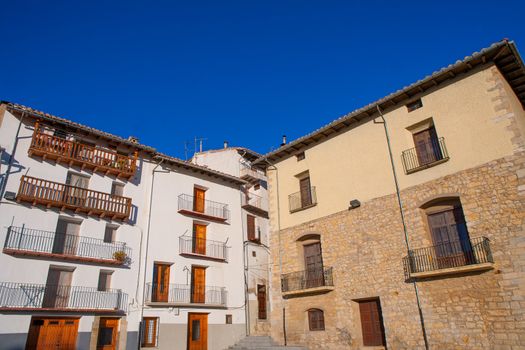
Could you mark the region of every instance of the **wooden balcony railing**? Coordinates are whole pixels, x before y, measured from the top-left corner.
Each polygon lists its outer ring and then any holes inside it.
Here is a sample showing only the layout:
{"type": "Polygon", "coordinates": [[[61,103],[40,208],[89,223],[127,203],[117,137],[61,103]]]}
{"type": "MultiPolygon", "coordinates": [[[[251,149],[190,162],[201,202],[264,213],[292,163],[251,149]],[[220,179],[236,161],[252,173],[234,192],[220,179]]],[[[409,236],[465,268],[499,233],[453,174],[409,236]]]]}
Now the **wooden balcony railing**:
{"type": "Polygon", "coordinates": [[[263,215],[268,215],[268,199],[251,193],[247,193],[242,196],[242,207],[247,210],[254,211],[263,215]]]}
{"type": "Polygon", "coordinates": [[[131,262],[131,248],[122,242],[105,242],[101,239],[75,235],[10,226],[7,231],[7,235],[3,251],[5,254],[45,257],[64,260],[81,261],[104,264],[128,266],[131,262]]]}
{"type": "Polygon", "coordinates": [[[212,259],[216,260],[227,261],[228,257],[228,248],[224,242],[209,240],[196,237],[186,236],[180,236],[179,239],[179,251],[180,255],[195,256],[199,257],[212,259]]]}
{"type": "Polygon", "coordinates": [[[147,303],[160,303],[173,305],[202,304],[209,306],[216,306],[225,307],[227,304],[227,292],[224,287],[208,286],[199,287],[195,286],[178,284],[170,284],[165,286],[157,284],[147,283],[147,303]]]}
{"type": "Polygon", "coordinates": [[[43,133],[37,121],[29,150],[29,155],[35,155],[68,163],[71,165],[76,165],[91,169],[97,172],[116,175],[120,177],[128,179],[135,175],[138,155],[136,150],[132,156],[121,155],[114,151],[100,148],[84,144],[74,141],[43,133]]]}
{"type": "Polygon", "coordinates": [[[33,205],[40,204],[50,207],[58,207],[62,210],[69,209],[101,217],[106,217],[123,220],[129,218],[131,211],[131,198],[96,191],[46,180],[27,176],[22,176],[20,185],[17,197],[17,201],[24,201],[32,203],[33,205]]]}
{"type": "Polygon", "coordinates": [[[310,289],[322,287],[334,287],[333,280],[332,267],[319,268],[285,274],[281,275],[281,289],[283,293],[310,289]]]}
{"type": "Polygon", "coordinates": [[[201,211],[196,208],[200,206],[195,206],[194,200],[194,196],[186,194],[181,194],[178,198],[178,211],[181,213],[201,217],[212,220],[223,222],[229,220],[230,212],[228,208],[228,205],[223,203],[205,200],[201,211]]]}
{"type": "Polygon", "coordinates": [[[99,312],[125,313],[127,308],[127,300],[128,296],[119,289],[112,289],[100,291],[96,288],[88,287],[61,285],[53,285],[22,283],[0,282],[0,310],[5,311],[29,311],[48,310],[50,311],[99,312]]]}

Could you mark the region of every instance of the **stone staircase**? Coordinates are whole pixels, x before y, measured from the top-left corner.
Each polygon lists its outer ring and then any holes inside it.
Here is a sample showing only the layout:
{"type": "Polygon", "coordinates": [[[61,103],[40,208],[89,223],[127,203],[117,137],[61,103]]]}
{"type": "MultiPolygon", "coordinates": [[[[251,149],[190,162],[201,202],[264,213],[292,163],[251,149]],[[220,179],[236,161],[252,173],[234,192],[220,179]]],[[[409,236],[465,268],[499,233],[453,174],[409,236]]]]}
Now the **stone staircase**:
{"type": "Polygon", "coordinates": [[[236,344],[227,349],[234,350],[273,350],[277,349],[286,350],[308,350],[304,347],[296,346],[281,346],[274,342],[272,338],[268,336],[249,336],[242,339],[236,344]]]}

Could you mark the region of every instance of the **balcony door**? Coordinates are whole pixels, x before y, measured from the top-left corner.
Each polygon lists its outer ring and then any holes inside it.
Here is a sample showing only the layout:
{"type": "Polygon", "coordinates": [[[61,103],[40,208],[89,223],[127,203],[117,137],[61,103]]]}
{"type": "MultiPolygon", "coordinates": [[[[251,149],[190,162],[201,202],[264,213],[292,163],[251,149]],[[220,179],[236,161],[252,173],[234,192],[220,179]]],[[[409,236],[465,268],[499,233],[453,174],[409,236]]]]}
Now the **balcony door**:
{"type": "Polygon", "coordinates": [[[452,209],[449,209],[434,213],[428,215],[428,220],[433,240],[435,253],[437,257],[437,261],[440,268],[460,266],[467,264],[475,263],[475,259],[473,253],[463,213],[461,206],[456,206],[452,209]]]}
{"type": "Polygon", "coordinates": [[[66,182],[65,195],[64,201],[70,205],[82,207],[86,205],[87,193],[86,189],[88,188],[89,178],[85,176],[78,174],[69,172],[67,176],[66,182]]]}
{"type": "Polygon", "coordinates": [[[197,266],[192,266],[192,279],[191,292],[192,298],[191,303],[205,303],[205,275],[206,277],[205,271],[205,267],[197,266]]]}
{"type": "Polygon", "coordinates": [[[300,186],[301,206],[303,208],[312,205],[313,201],[312,200],[312,195],[311,188],[310,177],[306,177],[301,179],[300,180],[300,186]]]}
{"type": "Polygon", "coordinates": [[[208,314],[198,313],[188,313],[188,343],[187,350],[207,350],[207,336],[208,318],[208,314]]]}
{"type": "Polygon", "coordinates": [[[193,211],[201,213],[205,213],[205,190],[195,187],[194,190],[194,200],[193,211]]]}
{"type": "Polygon", "coordinates": [[[316,242],[310,244],[304,245],[305,271],[305,284],[306,288],[310,288],[322,286],[324,285],[324,276],[322,255],[321,246],[321,242],[316,242]]]}
{"type": "Polygon", "coordinates": [[[198,224],[194,224],[193,227],[193,247],[192,251],[195,255],[196,254],[206,255],[206,225],[198,224]]]}
{"type": "Polygon", "coordinates": [[[71,283],[73,271],[64,269],[59,267],[50,267],[48,273],[47,280],[44,292],[43,303],[43,308],[68,308],[71,287],[71,283]]]}
{"type": "Polygon", "coordinates": [[[430,128],[414,134],[413,135],[414,142],[419,165],[423,165],[432,163],[443,158],[439,145],[439,142],[436,131],[434,127],[430,127],[430,128]]]}
{"type": "Polygon", "coordinates": [[[80,223],[69,221],[62,219],[58,219],[57,225],[52,248],[52,253],[56,254],[73,255],[77,254],[78,243],[79,239],[80,223]]]}
{"type": "Polygon", "coordinates": [[[170,264],[154,263],[154,272],[152,288],[152,302],[168,302],[169,292],[170,264]]]}

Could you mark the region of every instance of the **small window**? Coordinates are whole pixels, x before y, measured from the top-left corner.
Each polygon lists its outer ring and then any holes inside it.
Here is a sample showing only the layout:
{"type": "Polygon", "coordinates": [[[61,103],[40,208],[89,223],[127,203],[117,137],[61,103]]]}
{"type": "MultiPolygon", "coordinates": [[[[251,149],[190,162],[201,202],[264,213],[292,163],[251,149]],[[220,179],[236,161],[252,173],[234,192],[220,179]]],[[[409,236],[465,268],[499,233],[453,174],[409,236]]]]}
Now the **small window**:
{"type": "Polygon", "coordinates": [[[107,225],[105,229],[104,238],[104,242],[107,243],[112,243],[116,241],[116,235],[117,227],[113,226],[107,225]]]}
{"type": "Polygon", "coordinates": [[[158,318],[154,317],[145,317],[143,320],[142,347],[157,347],[158,325],[158,318]]]}
{"type": "Polygon", "coordinates": [[[115,182],[112,184],[111,191],[111,195],[118,196],[123,196],[124,186],[124,184],[115,182]]]}
{"type": "Polygon", "coordinates": [[[66,139],[67,137],[67,132],[65,130],[61,129],[55,129],[53,133],[53,136],[63,139],[66,139]]]}
{"type": "Polygon", "coordinates": [[[97,290],[100,291],[109,291],[111,282],[111,276],[113,272],[113,271],[104,270],[100,270],[99,275],[98,286],[97,290]]]}
{"type": "Polygon", "coordinates": [[[322,310],[318,309],[309,309],[308,312],[309,330],[312,331],[320,331],[325,330],[324,317],[324,313],[322,310]]]}
{"type": "Polygon", "coordinates": [[[301,152],[296,155],[297,161],[300,161],[305,159],[305,152],[301,152]]]}
{"type": "Polygon", "coordinates": [[[256,191],[260,189],[260,184],[255,184],[253,188],[255,189],[253,190],[257,190],[256,191]]]}
{"type": "Polygon", "coordinates": [[[226,324],[232,324],[232,315],[230,314],[226,314],[226,324]]]}
{"type": "Polygon", "coordinates": [[[256,252],[254,251],[252,251],[252,257],[256,257],[256,252]]]}
{"type": "Polygon", "coordinates": [[[422,107],[422,100],[420,99],[417,100],[412,102],[406,105],[408,112],[411,112],[422,107]]]}

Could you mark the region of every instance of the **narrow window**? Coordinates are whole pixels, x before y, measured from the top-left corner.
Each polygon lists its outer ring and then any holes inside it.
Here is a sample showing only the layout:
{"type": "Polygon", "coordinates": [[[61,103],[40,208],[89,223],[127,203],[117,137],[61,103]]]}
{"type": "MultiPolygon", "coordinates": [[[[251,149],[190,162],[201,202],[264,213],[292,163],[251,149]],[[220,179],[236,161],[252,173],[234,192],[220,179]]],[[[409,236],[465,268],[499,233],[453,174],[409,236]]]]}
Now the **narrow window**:
{"type": "Polygon", "coordinates": [[[142,343],[142,347],[157,347],[158,327],[158,318],[154,317],[144,317],[143,320],[143,330],[142,343]]]}
{"type": "Polygon", "coordinates": [[[411,112],[422,107],[422,100],[420,99],[418,99],[414,101],[410,103],[409,103],[406,105],[408,112],[411,112]]]}
{"type": "Polygon", "coordinates": [[[248,240],[254,242],[259,242],[259,240],[256,234],[255,216],[247,214],[247,228],[248,240]]]}
{"type": "Polygon", "coordinates": [[[226,314],[226,324],[232,324],[232,315],[230,314],[226,314]]]}
{"type": "Polygon", "coordinates": [[[267,303],[266,298],[266,286],[264,285],[259,285],[258,283],[257,287],[257,291],[258,311],[258,318],[261,319],[267,319],[266,304],[267,303]]]}
{"type": "Polygon", "coordinates": [[[113,226],[107,225],[105,229],[104,238],[104,242],[107,243],[112,243],[116,241],[116,235],[117,227],[113,226]]]}
{"type": "Polygon", "coordinates": [[[256,252],[254,251],[252,251],[252,257],[256,257],[256,252]]]}
{"type": "Polygon", "coordinates": [[[310,176],[300,179],[300,189],[301,207],[305,207],[309,206],[313,204],[312,198],[312,194],[310,180],[310,176]]]}
{"type": "Polygon", "coordinates": [[[253,188],[254,188],[255,192],[256,191],[260,189],[260,184],[258,183],[259,184],[255,184],[253,188]]]}
{"type": "Polygon", "coordinates": [[[297,161],[300,161],[305,159],[305,152],[301,152],[296,155],[297,161]]]}
{"type": "Polygon", "coordinates": [[[113,184],[112,182],[111,193],[112,195],[117,196],[123,196],[124,186],[124,184],[115,182],[113,184]]]}
{"type": "Polygon", "coordinates": [[[57,225],[53,241],[52,252],[55,254],[76,255],[79,242],[80,223],[61,218],[58,218],[57,225]]]}
{"type": "Polygon", "coordinates": [[[67,267],[51,266],[48,271],[47,279],[43,297],[42,307],[47,308],[65,308],[69,307],[69,302],[73,270],[67,267]]]}
{"type": "Polygon", "coordinates": [[[98,287],[97,290],[100,291],[109,291],[111,283],[111,276],[113,272],[114,271],[106,270],[100,270],[99,275],[98,283],[98,287]]]}
{"type": "Polygon", "coordinates": [[[318,309],[309,309],[308,312],[309,330],[312,331],[321,331],[325,330],[324,313],[322,310],[318,309]]]}
{"type": "Polygon", "coordinates": [[[372,299],[374,300],[360,301],[359,306],[361,322],[363,341],[364,346],[385,346],[385,336],[380,304],[379,299],[372,299]]]}

